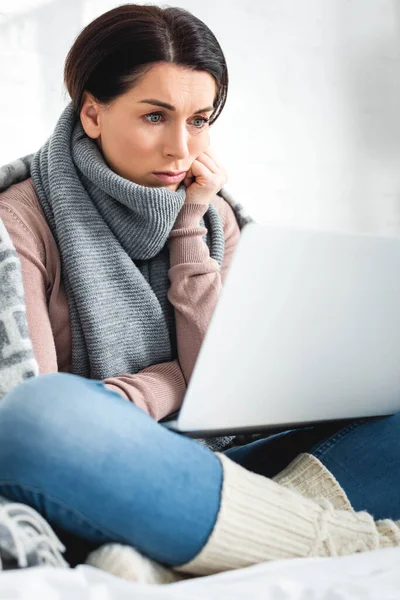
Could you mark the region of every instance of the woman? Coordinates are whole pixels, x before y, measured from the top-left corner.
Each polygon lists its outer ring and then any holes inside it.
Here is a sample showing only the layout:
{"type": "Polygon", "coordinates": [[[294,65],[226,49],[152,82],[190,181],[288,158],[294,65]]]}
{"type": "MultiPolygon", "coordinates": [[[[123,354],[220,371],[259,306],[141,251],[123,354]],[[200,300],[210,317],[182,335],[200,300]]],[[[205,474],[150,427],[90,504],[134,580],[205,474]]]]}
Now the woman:
{"type": "Polygon", "coordinates": [[[31,178],[10,187],[0,197],[0,213],[21,260],[29,329],[41,376],[31,378],[13,388],[0,403],[0,495],[36,508],[71,546],[86,541],[85,552],[92,550],[87,562],[128,578],[170,582],[184,574],[208,574],[284,557],[337,555],[400,544],[399,528],[394,520],[400,518],[398,467],[400,460],[400,416],[299,429],[241,446],[223,439],[218,454],[201,444],[167,430],[156,421],[179,409],[241,230],[231,206],[218,194],[228,175],[210,148],[210,127],[225,106],[228,78],[224,55],[214,35],[199,19],[179,8],[127,5],[108,11],[85,28],[71,47],[65,66],[65,82],[72,101],[60,117],[51,139],[32,157],[31,178]],[[174,178],[159,173],[183,172],[174,178]]]}

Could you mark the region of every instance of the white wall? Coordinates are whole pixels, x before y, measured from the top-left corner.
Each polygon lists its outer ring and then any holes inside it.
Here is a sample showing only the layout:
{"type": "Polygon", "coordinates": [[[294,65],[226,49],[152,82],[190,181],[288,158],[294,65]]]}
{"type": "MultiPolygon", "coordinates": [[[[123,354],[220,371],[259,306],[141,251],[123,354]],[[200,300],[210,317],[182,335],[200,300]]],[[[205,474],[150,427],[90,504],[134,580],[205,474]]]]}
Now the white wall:
{"type": "MultiPolygon", "coordinates": [[[[400,233],[400,68],[400,0],[254,0],[251,4],[234,0],[189,0],[169,4],[185,7],[204,20],[216,34],[227,57],[231,81],[227,105],[212,131],[213,146],[231,175],[227,187],[260,222],[287,222],[309,226],[400,233]]],[[[62,68],[66,53],[82,27],[101,13],[121,3],[110,0],[0,0],[0,164],[36,150],[50,134],[59,114],[68,100],[63,91],[62,68]]]]}

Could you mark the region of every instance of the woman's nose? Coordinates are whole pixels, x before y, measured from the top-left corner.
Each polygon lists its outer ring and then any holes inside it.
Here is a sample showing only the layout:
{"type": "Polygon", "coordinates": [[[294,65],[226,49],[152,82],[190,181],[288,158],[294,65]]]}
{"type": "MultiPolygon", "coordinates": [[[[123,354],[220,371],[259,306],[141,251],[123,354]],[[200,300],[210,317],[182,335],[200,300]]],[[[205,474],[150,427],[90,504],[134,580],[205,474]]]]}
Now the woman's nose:
{"type": "Polygon", "coordinates": [[[165,143],[164,145],[165,149],[165,153],[171,156],[172,155],[177,158],[180,159],[184,158],[189,155],[189,145],[188,134],[187,130],[186,126],[171,128],[167,133],[165,143]]]}

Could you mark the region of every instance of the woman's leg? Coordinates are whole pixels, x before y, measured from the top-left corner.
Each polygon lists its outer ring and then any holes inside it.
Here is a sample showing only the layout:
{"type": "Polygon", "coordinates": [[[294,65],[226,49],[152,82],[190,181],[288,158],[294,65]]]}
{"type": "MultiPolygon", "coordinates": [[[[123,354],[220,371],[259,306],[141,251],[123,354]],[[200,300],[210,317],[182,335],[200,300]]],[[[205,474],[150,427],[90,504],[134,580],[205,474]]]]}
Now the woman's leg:
{"type": "Polygon", "coordinates": [[[0,402],[0,494],[32,505],[52,523],[100,545],[106,542],[121,542],[135,547],[150,557],[173,566],[177,570],[193,574],[208,574],[280,558],[346,554],[387,546],[400,545],[400,533],[397,525],[391,521],[378,524],[367,513],[333,509],[332,504],[315,502],[265,477],[250,472],[223,455],[216,455],[196,442],[168,431],[140,410],[115,393],[107,390],[101,382],[94,382],[72,375],[54,374],[34,378],[15,388],[0,402]]]}
{"type": "MultiPolygon", "coordinates": [[[[374,419],[360,419],[344,425],[332,423],[301,429],[287,431],[242,447],[229,449],[224,453],[230,458],[251,471],[269,477],[274,477],[281,483],[288,479],[278,474],[287,467],[292,472],[291,461],[295,460],[297,481],[299,478],[299,469],[304,475],[303,492],[307,486],[307,477],[310,473],[309,465],[318,470],[316,461],[312,462],[309,457],[315,457],[328,471],[319,470],[321,478],[329,471],[344,491],[353,509],[357,511],[365,510],[378,519],[390,518],[396,520],[400,519],[400,413],[392,416],[374,419]],[[301,454],[301,460],[296,459],[301,454]]],[[[290,478],[291,485],[294,479],[290,478]]]]}
{"type": "Polygon", "coordinates": [[[224,454],[241,466],[255,473],[271,478],[281,471],[294,459],[301,453],[307,451],[315,444],[320,441],[327,439],[342,427],[341,422],[320,425],[313,427],[306,427],[283,431],[241,446],[236,446],[224,451],[224,454]]]}
{"type": "Polygon", "coordinates": [[[327,439],[319,442],[311,448],[309,452],[318,459],[334,476],[345,491],[353,509],[357,511],[366,510],[376,519],[390,518],[396,520],[400,520],[400,412],[394,415],[371,421],[358,421],[340,430],[327,439]]]}
{"type": "Polygon", "coordinates": [[[191,559],[204,545],[214,525],[219,508],[222,477],[221,463],[216,455],[198,443],[167,430],[142,411],[99,382],[68,374],[50,374],[31,379],[13,389],[0,403],[0,494],[13,500],[29,504],[41,513],[56,528],[85,539],[94,546],[113,541],[132,545],[151,558],[170,564],[179,564],[191,559]]]}

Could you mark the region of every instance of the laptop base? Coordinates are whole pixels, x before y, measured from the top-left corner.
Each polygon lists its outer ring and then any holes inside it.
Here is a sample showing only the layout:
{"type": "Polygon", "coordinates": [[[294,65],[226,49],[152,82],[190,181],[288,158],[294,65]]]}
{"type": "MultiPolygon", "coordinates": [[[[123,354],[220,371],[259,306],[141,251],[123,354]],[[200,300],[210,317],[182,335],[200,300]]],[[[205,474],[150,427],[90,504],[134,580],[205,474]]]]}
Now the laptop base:
{"type": "Polygon", "coordinates": [[[184,431],[179,429],[178,424],[178,420],[160,421],[163,426],[177,433],[193,438],[201,438],[225,436],[238,435],[247,435],[267,433],[269,435],[289,430],[306,428],[330,423],[345,426],[357,420],[365,422],[385,417],[390,415],[366,417],[341,419],[314,421],[299,423],[287,423],[280,425],[251,426],[219,429],[192,431],[184,431]]]}

